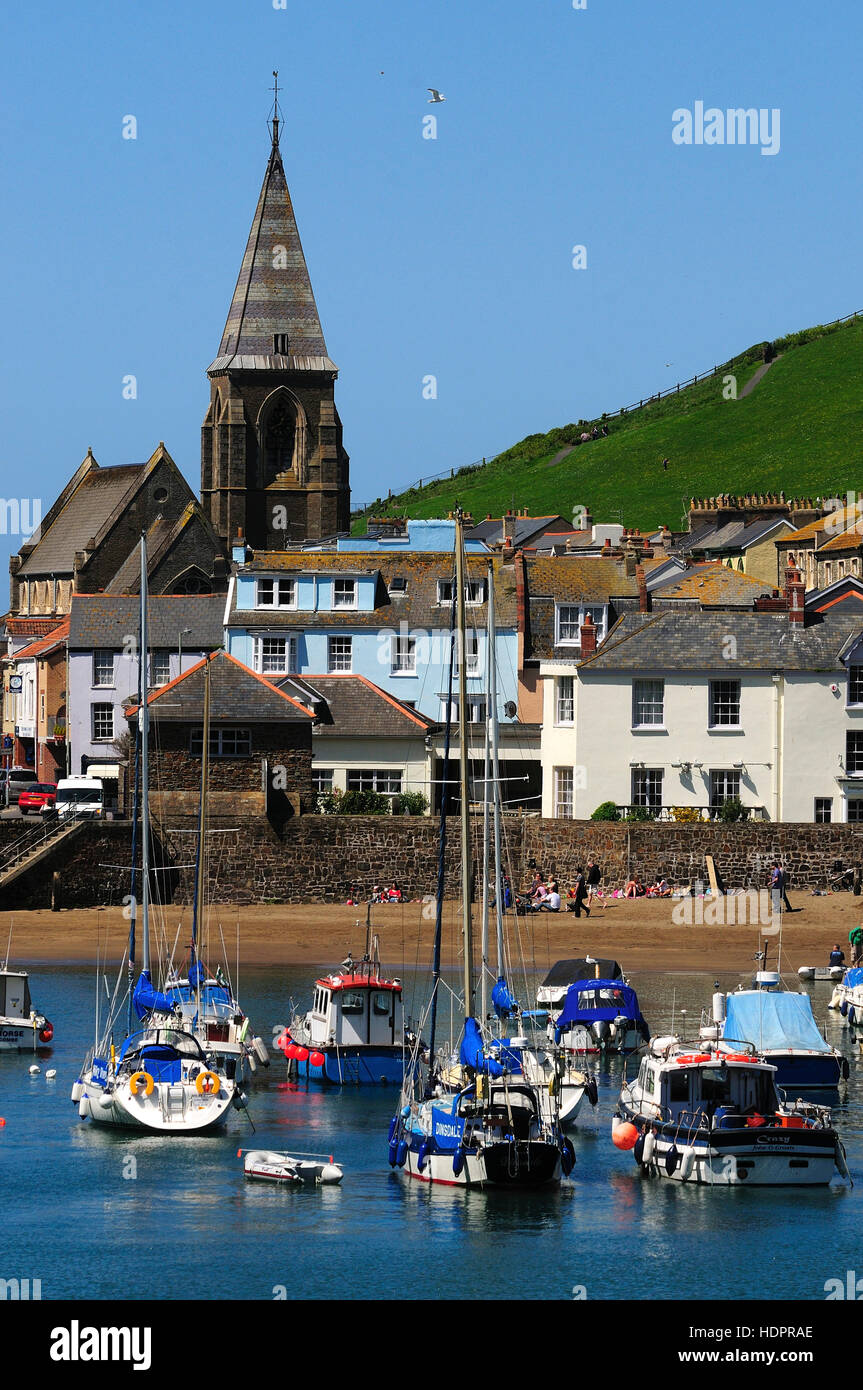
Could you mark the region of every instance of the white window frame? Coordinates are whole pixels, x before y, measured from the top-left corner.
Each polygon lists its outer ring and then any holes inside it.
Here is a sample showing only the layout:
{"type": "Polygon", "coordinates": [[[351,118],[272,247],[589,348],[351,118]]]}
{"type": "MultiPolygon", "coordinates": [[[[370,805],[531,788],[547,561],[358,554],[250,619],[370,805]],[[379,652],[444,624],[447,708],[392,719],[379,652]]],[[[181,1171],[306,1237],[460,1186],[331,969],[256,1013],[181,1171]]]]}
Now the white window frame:
{"type": "Polygon", "coordinates": [[[115,651],[111,649],[94,649],[92,660],[92,689],[114,689],[116,684],[115,663],[115,651]],[[110,680],[102,680],[98,679],[100,658],[104,666],[110,660],[110,680]]]}
{"type": "Polygon", "coordinates": [[[391,675],[396,676],[415,676],[417,672],[417,638],[407,633],[391,634],[390,643],[390,653],[391,675]]]}
{"type": "Polygon", "coordinates": [[[331,600],[332,611],[356,610],[358,603],[358,581],[354,578],[340,578],[332,579],[331,600]],[[350,602],[337,601],[337,585],[350,586],[350,602]]]}
{"type": "MultiPolygon", "coordinates": [[[[479,634],[475,629],[468,628],[465,633],[466,665],[465,673],[467,677],[477,676],[481,675],[481,668],[479,634]]],[[[460,639],[457,633],[454,645],[455,669],[456,674],[460,673],[461,665],[460,639]]]]}
{"type": "Polygon", "coordinates": [[[334,777],[335,769],[331,767],[317,767],[313,765],[311,772],[313,789],[316,795],[332,792],[334,785],[334,777]]]}
{"type": "Polygon", "coordinates": [[[723,680],[710,680],[708,694],[709,701],[708,710],[708,729],[712,731],[733,730],[742,729],[742,682],[738,679],[723,680]],[[718,686],[733,686],[737,686],[737,722],[716,721],[716,691],[718,686]]]}
{"type": "Polygon", "coordinates": [[[709,770],[709,784],[710,810],[715,815],[724,803],[731,799],[740,799],[742,779],[741,771],[737,769],[724,769],[718,768],[709,770]],[[725,783],[721,801],[716,794],[716,786],[720,779],[725,783]]]}
{"type": "MultiPolygon", "coordinates": [[[[486,696],[482,694],[475,695],[466,694],[466,705],[469,724],[484,724],[486,717],[486,696]]],[[[450,723],[457,725],[459,717],[459,704],[458,697],[454,694],[451,705],[450,723]]],[[[445,725],[447,717],[447,695],[440,695],[440,715],[439,722],[445,725]]]]}
{"type": "Polygon", "coordinates": [[[455,584],[453,579],[437,579],[437,602],[438,606],[450,606],[452,602],[455,584]]]}
{"type": "Polygon", "coordinates": [[[259,674],[265,676],[297,673],[297,638],[296,634],[272,633],[260,633],[253,638],[253,669],[259,674]],[[284,643],[284,661],[282,665],[265,664],[264,643],[271,642],[284,643]]]}
{"type": "Polygon", "coordinates": [[[564,675],[555,678],[554,683],[555,709],[555,722],[556,726],[568,727],[574,725],[575,683],[573,676],[564,675]],[[568,688],[569,694],[562,693],[565,684],[568,688]]]}
{"type": "Polygon", "coordinates": [[[468,607],[479,607],[485,602],[485,581],[482,579],[470,579],[465,582],[465,605],[468,607]]]}
{"type": "Polygon", "coordinates": [[[256,609],[297,609],[298,580],[293,577],[289,578],[282,576],[262,576],[256,579],[255,602],[256,609]],[[262,589],[263,585],[272,585],[272,599],[268,601],[262,597],[262,589]]]}
{"type": "Polygon", "coordinates": [[[662,768],[636,768],[631,770],[631,805],[653,811],[660,811],[662,804],[664,774],[662,768]]]}
{"type": "MultiPolygon", "coordinates": [[[[596,629],[596,641],[597,647],[606,637],[608,608],[607,604],[563,603],[555,603],[555,646],[581,647],[581,628],[589,613],[596,629]],[[569,613],[575,612],[577,616],[576,627],[576,636],[561,637],[562,614],[565,610],[569,613]]],[[[570,616],[566,620],[567,626],[571,628],[573,620],[570,616]]]]}
{"type": "Polygon", "coordinates": [[[113,704],[105,702],[91,704],[91,731],[93,743],[112,743],[116,737],[115,730],[115,710],[113,704]],[[97,733],[97,711],[106,711],[110,712],[111,730],[109,734],[97,733]]]}
{"type": "Polygon", "coordinates": [[[346,791],[373,791],[392,796],[403,794],[404,771],[400,766],[396,768],[348,768],[346,772],[346,791]],[[365,782],[369,785],[352,786],[351,781],[365,782]]]}
{"type": "MultiPolygon", "coordinates": [[[[242,726],[229,726],[222,728],[211,728],[209,737],[210,749],[210,757],[221,758],[250,758],[253,753],[251,730],[242,726]],[[238,749],[237,744],[241,739],[246,746],[238,749]],[[235,745],[229,751],[225,751],[225,746],[231,744],[235,745]]],[[[190,732],[190,757],[201,757],[203,748],[203,726],[190,732]]]]}
{"type": "Polygon", "coordinates": [[[153,649],[150,653],[150,686],[153,688],[159,688],[170,683],[170,670],[171,648],[159,648],[153,649]],[[163,665],[167,663],[167,673],[164,680],[157,680],[157,658],[161,658],[163,665]]]}
{"type": "Polygon", "coordinates": [[[846,707],[855,708],[863,705],[863,663],[857,662],[852,662],[848,664],[847,673],[846,698],[846,707]],[[852,690],[855,683],[858,687],[856,692],[860,698],[852,699],[852,690]]]}
{"type": "Polygon", "coordinates": [[[554,767],[554,795],[553,818],[558,819],[574,819],[574,798],[575,784],[574,769],[570,767],[554,767]]]}
{"type": "Polygon", "coordinates": [[[327,636],[327,669],[329,674],[352,673],[352,660],[353,652],[351,635],[343,634],[327,636]],[[347,643],[347,665],[343,664],[343,654],[339,659],[338,664],[334,659],[334,643],[347,643]]]}
{"type": "Polygon", "coordinates": [[[632,730],[661,730],[665,728],[664,690],[664,678],[638,678],[632,682],[632,730]],[[647,720],[638,716],[644,714],[648,708],[656,713],[658,707],[659,718],[647,720]],[[647,694],[646,687],[659,687],[658,702],[655,693],[647,694]]]}
{"type": "Polygon", "coordinates": [[[814,824],[826,824],[833,823],[833,797],[816,797],[814,800],[814,824]]]}

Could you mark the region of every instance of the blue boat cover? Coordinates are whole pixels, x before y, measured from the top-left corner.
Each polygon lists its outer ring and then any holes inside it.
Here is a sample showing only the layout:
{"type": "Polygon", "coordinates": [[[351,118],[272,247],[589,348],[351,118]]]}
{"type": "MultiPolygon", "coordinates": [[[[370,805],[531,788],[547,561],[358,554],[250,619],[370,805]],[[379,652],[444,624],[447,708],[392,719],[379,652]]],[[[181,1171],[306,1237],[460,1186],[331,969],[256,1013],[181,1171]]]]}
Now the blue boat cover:
{"type": "Polygon", "coordinates": [[[853,967],[846,970],[844,974],[842,983],[849,987],[857,987],[863,984],[863,968],[857,967],[853,967]]]}
{"type": "Polygon", "coordinates": [[[484,1045],[479,1025],[474,1018],[468,1017],[465,1021],[464,1034],[460,1050],[460,1061],[462,1065],[471,1067],[474,1071],[483,1072],[491,1076],[500,1076],[504,1073],[500,1064],[484,1056],[484,1045]]]}
{"type": "Polygon", "coordinates": [[[199,983],[203,986],[207,977],[207,972],[199,961],[195,961],[191,966],[188,973],[188,977],[189,985],[195,990],[199,983]]]}
{"type": "Polygon", "coordinates": [[[500,976],[492,990],[491,997],[494,1008],[498,1018],[507,1018],[516,1006],[517,1002],[510,992],[505,977],[500,976]]]}
{"type": "Polygon", "coordinates": [[[138,1017],[141,1021],[151,1012],[155,1010],[171,1013],[174,1007],[174,1001],[168,996],[155,989],[152,983],[149,971],[142,971],[133,993],[133,1003],[138,1017]]]}
{"type": "Polygon", "coordinates": [[[595,1021],[612,1021],[622,1016],[637,1023],[642,1019],[635,990],[618,979],[591,979],[579,981],[569,987],[561,1012],[557,1019],[555,1029],[555,1041],[559,1042],[562,1034],[576,1024],[588,1025],[595,1021]],[[608,998],[599,1004],[594,1002],[600,994],[605,994],[608,998]]]}
{"type": "Polygon", "coordinates": [[[750,1042],[761,1052],[789,1049],[807,1049],[821,1053],[830,1053],[831,1049],[820,1033],[812,1013],[809,995],[786,992],[771,992],[760,990],[728,995],[723,1036],[729,1039],[750,1042]]]}

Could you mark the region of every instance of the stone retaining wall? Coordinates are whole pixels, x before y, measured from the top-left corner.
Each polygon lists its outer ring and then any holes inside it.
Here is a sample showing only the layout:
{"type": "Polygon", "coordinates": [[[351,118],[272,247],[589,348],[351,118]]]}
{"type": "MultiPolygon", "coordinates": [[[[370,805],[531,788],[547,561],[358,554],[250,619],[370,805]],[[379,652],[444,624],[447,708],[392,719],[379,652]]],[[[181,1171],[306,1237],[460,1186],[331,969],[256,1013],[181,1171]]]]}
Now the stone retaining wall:
{"type": "MultiPolygon", "coordinates": [[[[507,816],[504,835],[517,885],[528,882],[531,862],[559,880],[563,894],[591,853],[600,863],[606,884],[620,887],[632,871],[648,883],[663,874],[678,885],[707,878],[704,856],[712,853],[726,886],[767,886],[771,861],[778,857],[790,874],[790,891],[824,887],[835,862],[854,868],[863,865],[863,831],[852,825],[749,824],[717,825],[666,825],[552,821],[507,816]]],[[[262,818],[232,818],[228,832],[211,837],[209,889],[214,901],[234,903],[344,901],[353,894],[363,901],[375,883],[386,886],[396,879],[409,899],[435,894],[439,828],[431,817],[298,816],[278,831],[262,818]]],[[[54,886],[58,907],[87,907],[121,902],[129,890],[132,827],[123,821],[87,824],[72,841],[59,847],[53,857],[0,892],[0,911],[50,906],[54,886]]],[[[178,832],[195,828],[192,816],[156,841],[156,863],[169,871],[155,875],[167,900],[180,904],[191,900],[194,856],[194,836],[178,832]]],[[[460,851],[458,817],[448,822],[447,894],[457,897],[460,851]]],[[[18,821],[0,821],[0,856],[28,826],[18,821]]],[[[475,851],[481,834],[481,817],[471,824],[475,851]]],[[[474,896],[479,897],[479,878],[475,871],[474,896]]]]}

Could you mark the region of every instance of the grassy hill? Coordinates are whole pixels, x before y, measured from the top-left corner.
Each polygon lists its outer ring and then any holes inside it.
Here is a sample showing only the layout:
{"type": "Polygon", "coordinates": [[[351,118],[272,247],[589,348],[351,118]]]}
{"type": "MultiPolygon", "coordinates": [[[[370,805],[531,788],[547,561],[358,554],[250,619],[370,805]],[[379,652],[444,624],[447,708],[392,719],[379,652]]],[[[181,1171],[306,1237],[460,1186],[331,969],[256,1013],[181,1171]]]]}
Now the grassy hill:
{"type": "MultiPolygon", "coordinates": [[[[772,344],[779,356],[747,397],[739,395],[763,361],[763,343],[718,368],[717,374],[627,414],[608,419],[609,437],[580,445],[555,465],[551,461],[583,431],[583,421],[527,437],[488,463],[372,505],[368,513],[428,517],[444,515],[458,503],[478,519],[490,513],[499,517],[510,505],[527,506],[534,515],[559,513],[570,518],[575,506],[588,505],[596,520],[609,520],[617,513],[624,524],[650,530],[663,522],[679,530],[687,498],[719,493],[784,492],[790,496],[844,496],[846,490],[863,491],[863,467],[859,458],[863,411],[863,317],[845,323],[809,329],[772,344]],[[735,375],[738,399],[723,399],[723,378],[735,375]]],[[[365,517],[355,520],[354,533],[365,532],[365,517]]]]}

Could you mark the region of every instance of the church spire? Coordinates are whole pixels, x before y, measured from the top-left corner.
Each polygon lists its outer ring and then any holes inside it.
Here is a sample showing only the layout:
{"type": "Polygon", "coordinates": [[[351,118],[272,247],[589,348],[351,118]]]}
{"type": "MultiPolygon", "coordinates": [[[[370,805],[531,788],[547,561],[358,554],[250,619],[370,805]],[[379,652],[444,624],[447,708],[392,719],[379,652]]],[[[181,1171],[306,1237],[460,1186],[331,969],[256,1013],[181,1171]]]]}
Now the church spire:
{"type": "Polygon", "coordinates": [[[278,74],[274,72],[274,99],[270,123],[272,142],[268,163],[217,358],[209,367],[210,372],[232,367],[264,371],[290,365],[294,370],[337,371],[335,365],[329,358],[279,149],[280,117],[278,74]]]}

